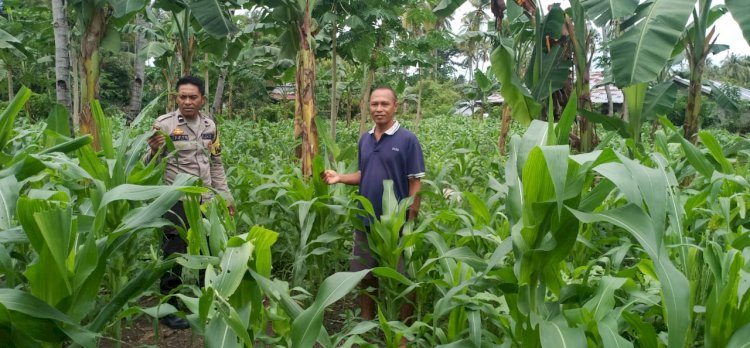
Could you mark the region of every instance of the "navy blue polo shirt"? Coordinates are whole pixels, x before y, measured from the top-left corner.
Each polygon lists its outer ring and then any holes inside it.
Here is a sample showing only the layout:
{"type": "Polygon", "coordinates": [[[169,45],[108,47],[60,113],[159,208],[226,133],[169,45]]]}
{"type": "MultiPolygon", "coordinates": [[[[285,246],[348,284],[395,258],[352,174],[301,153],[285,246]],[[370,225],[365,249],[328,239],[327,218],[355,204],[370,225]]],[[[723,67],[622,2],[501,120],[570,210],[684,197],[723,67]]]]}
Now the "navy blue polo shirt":
{"type": "MultiPolygon", "coordinates": [[[[409,186],[408,182],[410,178],[422,178],[425,174],[424,158],[421,147],[416,135],[404,128],[397,122],[381,136],[380,141],[375,141],[374,128],[367,133],[363,134],[359,141],[358,162],[361,178],[359,189],[360,195],[364,196],[372,203],[376,217],[382,215],[382,198],[384,189],[383,180],[393,180],[396,199],[401,200],[409,196],[409,186]]],[[[363,219],[364,225],[369,225],[369,219],[363,219]]]]}

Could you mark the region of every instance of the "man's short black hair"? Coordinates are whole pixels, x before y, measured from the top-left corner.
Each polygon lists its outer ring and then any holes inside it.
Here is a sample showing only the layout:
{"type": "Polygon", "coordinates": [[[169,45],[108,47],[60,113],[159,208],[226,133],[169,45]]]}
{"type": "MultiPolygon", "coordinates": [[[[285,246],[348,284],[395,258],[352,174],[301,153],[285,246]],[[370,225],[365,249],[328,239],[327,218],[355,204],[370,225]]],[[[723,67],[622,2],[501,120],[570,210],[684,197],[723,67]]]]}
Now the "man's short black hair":
{"type": "Polygon", "coordinates": [[[201,96],[205,96],[205,86],[203,81],[201,78],[194,76],[188,75],[184,76],[177,81],[175,89],[177,91],[179,91],[179,86],[189,84],[196,86],[199,91],[201,96]]]}
{"type": "Polygon", "coordinates": [[[373,95],[371,94],[378,90],[387,90],[391,92],[393,96],[394,100],[394,102],[398,100],[397,95],[397,94],[393,88],[387,85],[379,85],[371,90],[370,97],[373,95]]]}

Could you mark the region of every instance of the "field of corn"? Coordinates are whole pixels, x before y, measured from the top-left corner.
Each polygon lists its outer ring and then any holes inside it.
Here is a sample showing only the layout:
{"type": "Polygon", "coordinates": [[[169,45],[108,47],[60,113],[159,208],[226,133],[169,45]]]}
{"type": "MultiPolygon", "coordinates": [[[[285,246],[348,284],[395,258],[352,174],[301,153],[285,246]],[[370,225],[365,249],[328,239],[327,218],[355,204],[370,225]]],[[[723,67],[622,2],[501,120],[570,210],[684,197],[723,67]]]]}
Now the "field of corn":
{"type": "MultiPolygon", "coordinates": [[[[516,129],[506,157],[497,153],[498,121],[441,116],[424,119],[417,134],[423,145],[427,167],[420,217],[405,225],[406,202],[396,202],[386,189],[383,217],[373,227],[370,246],[382,266],[357,273],[348,272],[353,226],[361,199],[353,187],[325,185],[316,175],[305,181],[295,161],[291,119],[277,123],[221,120],[224,165],[237,203],[237,216],[230,218],[224,201],[199,206],[200,188],[192,177],[179,177],[173,186],[160,186],[161,168],[145,166],[140,160],[151,119],[144,115],[127,128],[93,108],[101,130],[102,152],[92,151],[90,135],[69,140],[65,112],[52,110],[46,122],[30,123],[19,112],[30,92],[22,89],[0,119],[0,346],[24,347],[95,346],[119,338],[123,328],[136,316],[158,317],[178,311],[157,294],[160,274],[177,262],[185,267],[184,278],[194,279],[205,269],[205,286],[187,285],[172,295],[179,299],[193,331],[210,347],[257,346],[312,347],[396,347],[403,336],[415,347],[746,347],[750,339],[750,233],[748,165],[750,141],[724,132],[700,132],[700,146],[691,145],[667,119],[639,145],[601,130],[602,141],[593,153],[574,154],[567,145],[567,129],[535,120],[526,130],[516,129]],[[327,306],[356,294],[356,286],[368,271],[380,279],[377,320],[360,321],[357,307],[338,313],[345,325],[337,332],[326,332],[323,320],[327,306]],[[162,260],[159,254],[160,227],[168,223],[160,217],[184,194],[191,227],[183,236],[189,241],[188,254],[162,260]],[[415,316],[409,325],[398,320],[399,307],[414,293],[415,316]],[[408,278],[395,271],[400,253],[404,253],[408,278]],[[161,305],[143,306],[143,297],[157,297],[161,305]]],[[[323,152],[315,161],[315,174],[329,167],[344,172],[356,170],[357,125],[339,124],[337,139],[330,139],[324,121],[319,121],[323,152]]]]}

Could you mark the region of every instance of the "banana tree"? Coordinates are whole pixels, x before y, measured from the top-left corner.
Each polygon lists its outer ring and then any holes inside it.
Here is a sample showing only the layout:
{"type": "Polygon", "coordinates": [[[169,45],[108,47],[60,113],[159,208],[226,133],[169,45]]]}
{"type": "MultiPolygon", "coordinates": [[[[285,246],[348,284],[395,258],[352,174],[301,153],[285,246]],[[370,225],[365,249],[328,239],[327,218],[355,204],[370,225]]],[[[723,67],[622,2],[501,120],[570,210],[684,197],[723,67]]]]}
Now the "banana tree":
{"type": "MultiPolygon", "coordinates": [[[[214,0],[202,1],[174,1],[160,0],[153,3],[154,8],[162,9],[169,12],[173,20],[173,27],[172,32],[176,37],[174,41],[181,63],[181,72],[182,76],[191,74],[193,58],[199,41],[198,32],[202,29],[205,33],[202,38],[204,42],[203,47],[210,46],[214,48],[210,52],[220,56],[223,51],[220,41],[224,40],[236,29],[229,13],[229,9],[225,3],[214,0]]],[[[236,2],[227,2],[232,6],[237,6],[236,2]]]]}
{"type": "MultiPolygon", "coordinates": [[[[636,4],[632,1],[620,2],[612,2],[601,0],[586,0],[581,3],[587,10],[590,17],[601,23],[617,18],[624,18],[620,27],[621,35],[611,41],[612,69],[616,85],[626,89],[626,95],[631,94],[630,102],[639,109],[643,108],[643,98],[639,101],[637,96],[644,94],[636,91],[647,89],[643,84],[656,81],[673,56],[673,51],[685,41],[688,43],[691,71],[692,91],[699,90],[703,67],[714,36],[709,30],[710,23],[714,20],[720,8],[711,9],[711,1],[699,0],[650,0],[637,5],[631,15],[629,10],[636,4]],[[686,25],[692,13],[693,25],[686,25]]],[[[750,16],[748,12],[749,5],[744,1],[729,0],[727,7],[742,29],[746,39],[750,38],[750,16]]],[[[698,93],[694,93],[686,115],[691,117],[685,128],[685,135],[694,141],[697,128],[697,111],[700,105],[698,93]]]]}
{"type": "MultiPolygon", "coordinates": [[[[99,81],[102,56],[101,51],[103,42],[119,43],[119,33],[116,29],[119,25],[118,21],[112,21],[111,18],[128,20],[134,14],[144,8],[146,2],[137,0],[77,0],[67,4],[74,9],[77,17],[81,40],[79,57],[81,66],[80,79],[83,87],[81,98],[82,108],[80,118],[80,133],[94,135],[93,147],[100,150],[101,146],[98,134],[98,126],[93,116],[91,103],[99,97],[99,81]]],[[[67,43],[57,42],[55,44],[67,45],[67,43]]]]}
{"type": "Polygon", "coordinates": [[[685,49],[690,71],[690,84],[688,88],[688,102],[686,110],[684,127],[684,137],[696,144],[698,139],[697,135],[700,122],[699,118],[701,107],[702,81],[707,56],[715,46],[717,35],[714,28],[710,28],[714,21],[723,15],[726,11],[725,7],[720,5],[712,8],[712,0],[700,0],[696,9],[694,9],[692,14],[693,22],[690,28],[686,31],[685,38],[685,49]]]}
{"type": "Polygon", "coordinates": [[[295,95],[294,137],[301,139],[301,143],[297,150],[297,154],[300,159],[302,172],[305,177],[311,177],[313,160],[318,151],[318,135],[315,120],[316,113],[314,88],[316,71],[315,66],[315,40],[313,30],[312,12],[318,4],[316,0],[295,1],[291,0],[271,0],[267,1],[261,1],[261,5],[269,7],[266,18],[269,22],[277,24],[283,31],[279,37],[282,49],[281,53],[283,57],[296,56],[295,95]]]}

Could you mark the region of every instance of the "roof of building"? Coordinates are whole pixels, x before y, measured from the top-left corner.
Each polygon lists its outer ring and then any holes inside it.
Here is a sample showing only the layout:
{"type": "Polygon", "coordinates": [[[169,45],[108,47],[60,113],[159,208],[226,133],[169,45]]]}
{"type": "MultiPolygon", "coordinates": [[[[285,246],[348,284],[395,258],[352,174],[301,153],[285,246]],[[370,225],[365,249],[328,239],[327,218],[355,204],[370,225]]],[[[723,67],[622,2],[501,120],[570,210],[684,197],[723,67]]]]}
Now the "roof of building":
{"type": "MultiPolygon", "coordinates": [[[[719,81],[712,80],[708,80],[701,86],[702,93],[706,95],[711,95],[712,91],[712,88],[720,88],[727,84],[719,81]]],[[[734,86],[739,90],[739,95],[742,100],[750,102],[750,90],[742,87],[734,86]]],[[[672,79],[677,83],[683,86],[689,86],[690,80],[675,75],[672,79]]]]}

